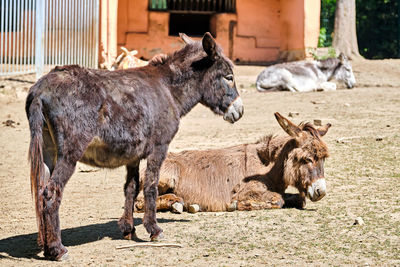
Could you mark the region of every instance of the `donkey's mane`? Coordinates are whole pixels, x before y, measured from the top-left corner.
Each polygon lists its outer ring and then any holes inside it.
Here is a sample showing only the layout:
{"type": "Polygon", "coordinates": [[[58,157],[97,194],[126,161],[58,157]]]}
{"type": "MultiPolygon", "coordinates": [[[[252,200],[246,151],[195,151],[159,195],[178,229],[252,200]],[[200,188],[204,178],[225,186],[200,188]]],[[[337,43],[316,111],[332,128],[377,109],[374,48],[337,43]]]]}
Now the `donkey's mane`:
{"type": "MultiPolygon", "coordinates": [[[[270,161],[278,155],[280,150],[285,144],[289,144],[290,140],[294,140],[294,138],[289,136],[284,137],[275,135],[265,135],[258,140],[255,144],[259,145],[257,152],[259,158],[264,165],[268,165],[270,161]]],[[[322,141],[320,132],[309,122],[301,122],[298,127],[303,131],[310,133],[313,138],[311,141],[307,141],[307,146],[320,158],[328,157],[329,155],[327,145],[322,141]]],[[[287,149],[291,150],[292,148],[290,145],[287,149]]]]}
{"type": "MultiPolygon", "coordinates": [[[[186,61],[191,64],[193,61],[200,60],[206,57],[207,55],[204,50],[201,41],[194,41],[193,43],[187,44],[181,49],[168,54],[157,62],[151,62],[155,65],[178,64],[182,65],[185,55],[192,54],[191,60],[186,61]]],[[[229,65],[232,69],[234,66],[231,60],[224,55],[221,47],[217,43],[215,48],[219,55],[221,55],[223,58],[229,65]]],[[[189,67],[184,64],[183,65],[185,67],[189,67]]]]}
{"type": "Polygon", "coordinates": [[[311,146],[314,150],[314,154],[319,158],[324,158],[329,157],[329,154],[327,146],[323,140],[322,141],[321,136],[319,132],[312,124],[307,122],[308,123],[301,123],[299,126],[302,130],[307,132],[311,134],[315,139],[311,142],[311,146]]]}
{"type": "Polygon", "coordinates": [[[317,129],[310,123],[308,122],[301,122],[299,126],[302,131],[305,131],[310,133],[311,135],[319,140],[321,140],[320,138],[321,136],[317,129]]]}
{"type": "MultiPolygon", "coordinates": [[[[316,128],[309,122],[302,122],[299,124],[299,128],[303,131],[309,132],[312,136],[320,140],[322,138],[320,138],[321,136],[316,128]]],[[[277,137],[277,135],[276,135],[269,134],[262,137],[255,142],[255,144],[266,143],[270,141],[272,139],[277,137]]]]}
{"type": "Polygon", "coordinates": [[[333,69],[339,66],[340,64],[340,60],[336,58],[326,58],[328,59],[320,60],[318,61],[321,69],[333,69]]]}

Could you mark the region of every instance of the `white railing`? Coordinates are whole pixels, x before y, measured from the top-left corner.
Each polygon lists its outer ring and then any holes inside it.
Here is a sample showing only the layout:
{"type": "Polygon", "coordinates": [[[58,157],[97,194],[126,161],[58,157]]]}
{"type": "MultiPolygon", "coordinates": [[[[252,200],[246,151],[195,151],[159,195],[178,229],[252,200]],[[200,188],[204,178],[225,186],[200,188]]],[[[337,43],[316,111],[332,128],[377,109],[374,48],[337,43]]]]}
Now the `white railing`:
{"type": "Polygon", "coordinates": [[[96,68],[98,64],[99,32],[99,0],[0,0],[0,76],[37,72],[37,78],[57,65],[77,64],[86,67],[96,68]]]}

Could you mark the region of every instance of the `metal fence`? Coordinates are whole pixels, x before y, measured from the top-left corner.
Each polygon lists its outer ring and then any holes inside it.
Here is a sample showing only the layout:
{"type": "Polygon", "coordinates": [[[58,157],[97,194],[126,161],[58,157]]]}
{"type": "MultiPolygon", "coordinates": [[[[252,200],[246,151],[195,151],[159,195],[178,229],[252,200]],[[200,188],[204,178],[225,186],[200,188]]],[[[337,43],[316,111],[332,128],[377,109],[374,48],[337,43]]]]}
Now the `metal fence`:
{"type": "Polygon", "coordinates": [[[99,22],[99,0],[0,0],[0,76],[36,72],[37,78],[57,65],[78,64],[82,66],[96,68],[98,64],[99,22]]]}

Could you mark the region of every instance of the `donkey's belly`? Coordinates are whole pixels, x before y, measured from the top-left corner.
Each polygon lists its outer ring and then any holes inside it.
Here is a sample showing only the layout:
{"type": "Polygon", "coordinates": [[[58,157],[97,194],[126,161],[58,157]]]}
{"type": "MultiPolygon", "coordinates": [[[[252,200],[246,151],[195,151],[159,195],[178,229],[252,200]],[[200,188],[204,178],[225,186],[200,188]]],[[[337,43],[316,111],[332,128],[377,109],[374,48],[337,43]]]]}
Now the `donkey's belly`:
{"type": "Polygon", "coordinates": [[[98,138],[94,138],[87,148],[83,156],[79,161],[92,166],[110,168],[115,168],[119,167],[123,165],[128,165],[139,160],[139,157],[134,153],[130,153],[121,149],[112,148],[103,142],[98,138]]]}

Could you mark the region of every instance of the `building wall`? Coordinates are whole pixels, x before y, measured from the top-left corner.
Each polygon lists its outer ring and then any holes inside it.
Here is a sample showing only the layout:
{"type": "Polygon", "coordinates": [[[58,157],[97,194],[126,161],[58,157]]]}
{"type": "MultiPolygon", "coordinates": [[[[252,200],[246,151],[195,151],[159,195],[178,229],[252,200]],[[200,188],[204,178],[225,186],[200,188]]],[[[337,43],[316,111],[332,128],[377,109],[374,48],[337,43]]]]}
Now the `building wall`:
{"type": "MultiPolygon", "coordinates": [[[[211,22],[215,24],[216,39],[228,56],[234,61],[241,62],[263,63],[284,60],[294,60],[306,57],[306,47],[316,47],[318,42],[319,26],[320,0],[236,0],[236,14],[223,13],[214,15],[211,22]]],[[[148,0],[118,0],[118,12],[117,39],[118,47],[123,46],[129,49],[135,49],[139,51],[138,56],[148,59],[159,53],[170,53],[181,47],[183,43],[175,36],[169,36],[169,12],[162,12],[148,11],[148,0]]]]}

